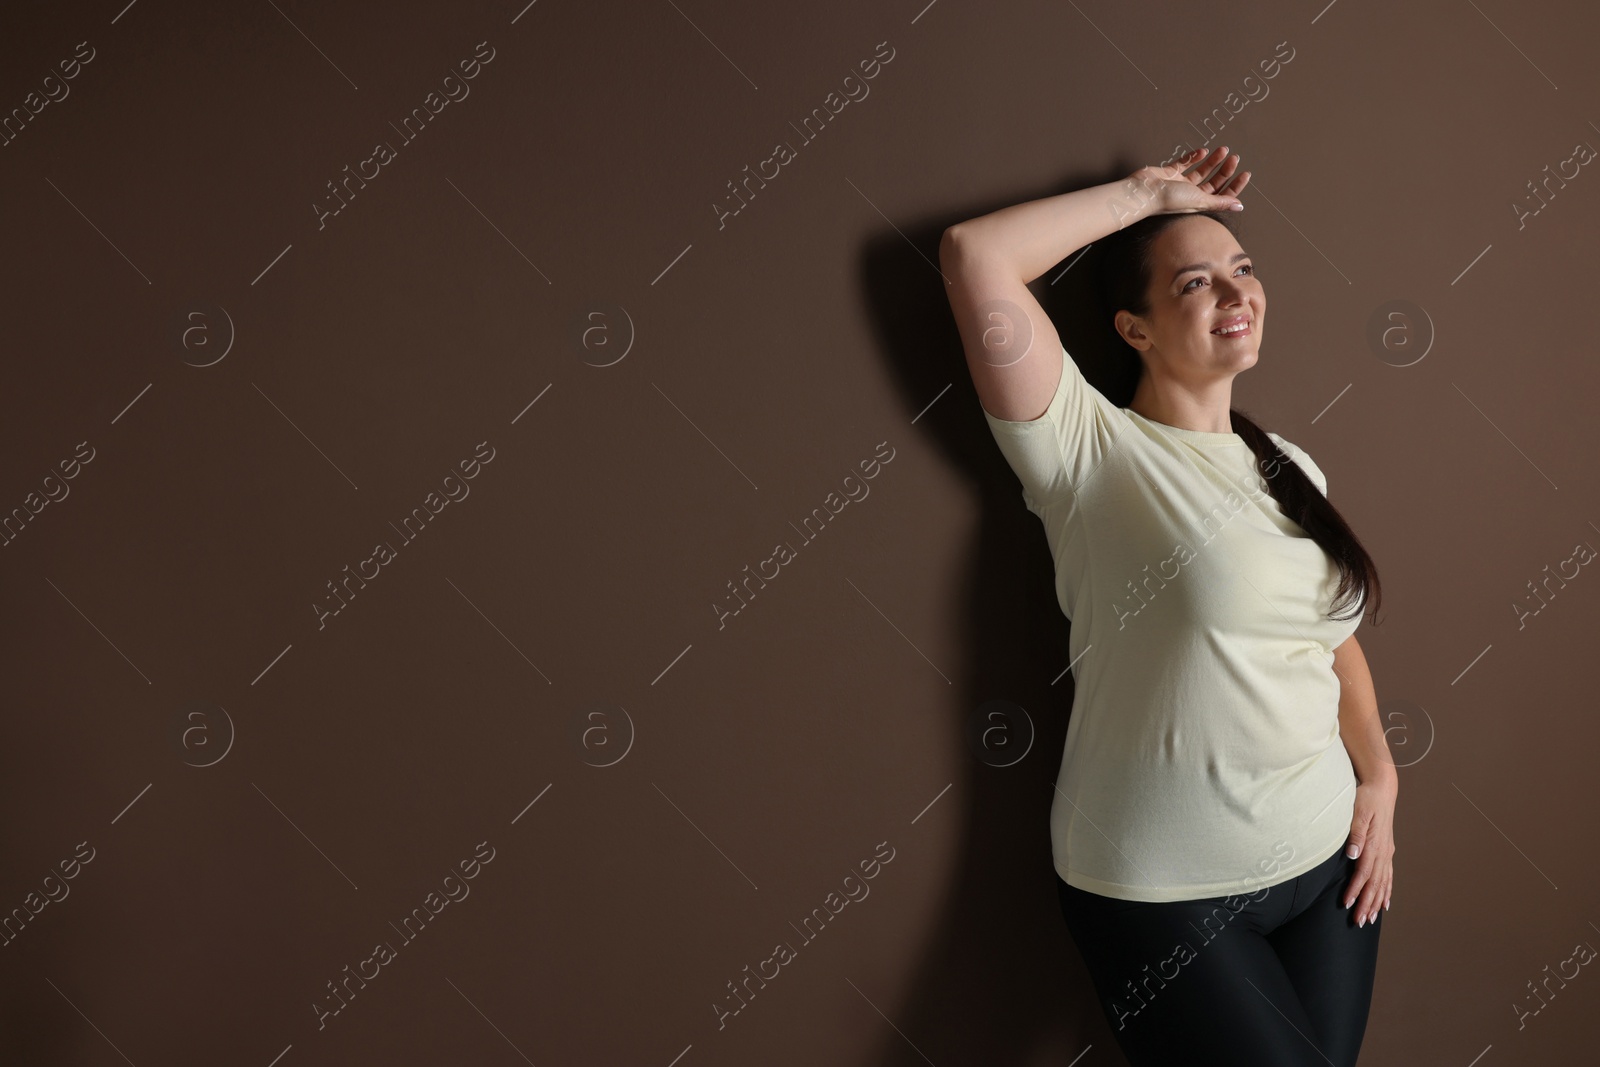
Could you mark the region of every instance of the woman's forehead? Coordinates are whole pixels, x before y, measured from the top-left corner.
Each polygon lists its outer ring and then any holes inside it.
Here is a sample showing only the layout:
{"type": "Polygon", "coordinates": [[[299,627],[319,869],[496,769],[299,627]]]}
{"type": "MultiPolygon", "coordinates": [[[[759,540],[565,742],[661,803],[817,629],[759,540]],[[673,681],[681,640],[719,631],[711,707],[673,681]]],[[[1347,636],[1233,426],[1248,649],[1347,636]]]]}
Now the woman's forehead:
{"type": "Polygon", "coordinates": [[[1170,225],[1159,235],[1155,250],[1159,257],[1172,261],[1193,261],[1210,260],[1221,262],[1243,251],[1234,235],[1222,224],[1198,215],[1195,220],[1170,225]]]}

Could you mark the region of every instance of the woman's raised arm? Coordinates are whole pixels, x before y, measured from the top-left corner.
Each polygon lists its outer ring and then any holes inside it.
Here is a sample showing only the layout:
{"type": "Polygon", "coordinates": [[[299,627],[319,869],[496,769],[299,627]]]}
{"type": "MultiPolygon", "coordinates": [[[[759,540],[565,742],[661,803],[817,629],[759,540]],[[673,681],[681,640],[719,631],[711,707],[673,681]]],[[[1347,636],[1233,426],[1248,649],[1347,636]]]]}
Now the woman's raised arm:
{"type": "Polygon", "coordinates": [[[940,265],[970,371],[983,408],[999,419],[1026,421],[1043,414],[1060,378],[1063,346],[1053,324],[1026,286],[1068,255],[1150,213],[1226,210],[1239,201],[1234,196],[1248,181],[1248,171],[1234,177],[1238,156],[1227,157],[1225,145],[1201,158],[1199,148],[1173,165],[1141,168],[1127,179],[1018,204],[950,227],[941,237],[940,265]]]}

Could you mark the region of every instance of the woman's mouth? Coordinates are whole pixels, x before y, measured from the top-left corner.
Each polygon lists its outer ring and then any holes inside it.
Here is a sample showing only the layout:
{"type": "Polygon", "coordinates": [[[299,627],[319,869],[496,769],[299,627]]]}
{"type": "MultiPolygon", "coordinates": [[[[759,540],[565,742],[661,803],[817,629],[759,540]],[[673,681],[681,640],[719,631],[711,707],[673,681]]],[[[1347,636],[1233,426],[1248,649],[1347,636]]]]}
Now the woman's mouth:
{"type": "Polygon", "coordinates": [[[1237,338],[1249,336],[1252,332],[1252,324],[1247,321],[1211,331],[1213,335],[1226,338],[1237,338]]]}

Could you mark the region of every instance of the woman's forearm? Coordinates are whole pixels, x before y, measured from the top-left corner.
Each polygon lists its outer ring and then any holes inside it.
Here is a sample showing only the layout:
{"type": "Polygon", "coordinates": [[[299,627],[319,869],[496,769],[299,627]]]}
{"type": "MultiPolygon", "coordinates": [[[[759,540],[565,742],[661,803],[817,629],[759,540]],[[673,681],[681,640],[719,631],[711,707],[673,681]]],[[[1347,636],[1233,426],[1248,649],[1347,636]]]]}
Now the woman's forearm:
{"type": "Polygon", "coordinates": [[[1360,784],[1381,784],[1397,790],[1398,773],[1390,754],[1381,721],[1370,670],[1360,647],[1352,636],[1335,650],[1334,669],[1341,685],[1338,713],[1341,739],[1345,745],[1360,784]]]}
{"type": "Polygon", "coordinates": [[[962,253],[1003,260],[1015,268],[1025,283],[1033,281],[1074,251],[1103,238],[1146,215],[1153,209],[1156,191],[1131,178],[1009,206],[951,227],[946,239],[954,242],[962,253]]]}

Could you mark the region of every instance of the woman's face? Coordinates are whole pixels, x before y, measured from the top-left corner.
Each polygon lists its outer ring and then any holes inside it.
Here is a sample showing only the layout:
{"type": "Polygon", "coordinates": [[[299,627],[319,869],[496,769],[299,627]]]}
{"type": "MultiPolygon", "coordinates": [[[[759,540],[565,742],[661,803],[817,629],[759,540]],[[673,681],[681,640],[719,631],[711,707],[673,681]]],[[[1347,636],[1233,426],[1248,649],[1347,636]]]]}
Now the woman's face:
{"type": "Polygon", "coordinates": [[[1148,315],[1141,317],[1119,310],[1115,321],[1120,334],[1140,352],[1149,369],[1195,385],[1234,374],[1256,364],[1267,304],[1263,286],[1255,276],[1253,262],[1226,227],[1216,221],[1198,216],[1170,224],[1159,234],[1152,249],[1148,315]],[[1223,334],[1214,331],[1225,326],[1236,327],[1223,334]]]}

